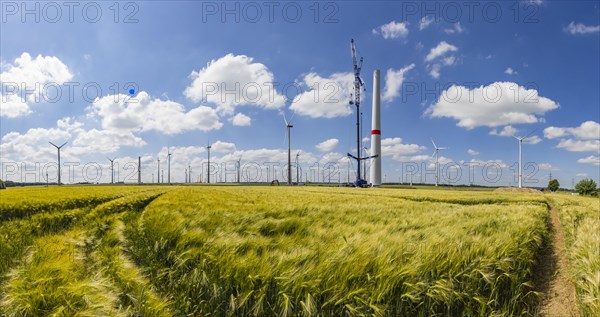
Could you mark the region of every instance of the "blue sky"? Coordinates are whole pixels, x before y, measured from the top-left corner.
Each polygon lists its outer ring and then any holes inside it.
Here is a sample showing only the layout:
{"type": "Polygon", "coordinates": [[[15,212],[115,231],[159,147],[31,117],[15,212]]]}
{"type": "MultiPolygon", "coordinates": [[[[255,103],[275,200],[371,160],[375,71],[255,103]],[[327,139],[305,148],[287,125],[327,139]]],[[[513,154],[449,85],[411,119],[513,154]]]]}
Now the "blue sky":
{"type": "MultiPolygon", "coordinates": [[[[340,165],[342,181],[346,179],[346,153],[355,149],[354,108],[347,105],[351,73],[350,38],[355,38],[360,56],[365,58],[362,74],[366,82],[363,105],[365,137],[370,129],[373,69],[381,69],[382,99],[383,172],[387,181],[398,180],[408,162],[431,169],[432,138],[451,149],[440,152],[440,163],[459,163],[463,174],[458,183],[469,183],[467,162],[479,163],[473,183],[489,184],[478,169],[491,163],[502,170],[499,185],[514,185],[518,145],[510,135],[524,135],[534,131],[524,149],[524,161],[537,164],[532,186],[546,184],[549,172],[568,188],[573,178],[600,178],[600,34],[598,1],[570,1],[470,2],[473,6],[459,2],[338,2],[282,2],[269,8],[269,2],[238,2],[154,1],[119,3],[119,17],[112,2],[81,3],[71,11],[63,2],[57,8],[43,4],[3,1],[0,52],[2,66],[1,158],[3,178],[17,180],[46,174],[43,165],[56,160],[56,151],[46,141],[68,142],[62,160],[76,164],[73,181],[80,181],[86,163],[97,162],[103,171],[102,182],[110,178],[105,156],[117,157],[122,180],[128,173],[123,166],[143,156],[143,181],[154,180],[158,157],[164,162],[167,147],[173,148],[173,181],[183,181],[184,169],[191,165],[194,179],[202,175],[206,142],[216,142],[213,152],[214,162],[281,162],[286,162],[283,113],[293,117],[292,146],[308,174],[309,166],[334,162],[340,165]],[[224,94],[218,87],[234,88],[237,82],[242,87],[261,87],[261,96],[239,90],[236,96],[224,94]],[[27,176],[21,163],[43,166],[27,176]],[[42,99],[50,99],[56,85],[63,94],[51,103],[42,99]],[[76,83],[72,101],[66,83],[76,83]],[[84,85],[88,87],[89,98],[82,97],[84,85]],[[206,93],[205,89],[217,87],[215,94],[206,93]]],[[[432,183],[431,172],[414,177],[432,183]]]]}

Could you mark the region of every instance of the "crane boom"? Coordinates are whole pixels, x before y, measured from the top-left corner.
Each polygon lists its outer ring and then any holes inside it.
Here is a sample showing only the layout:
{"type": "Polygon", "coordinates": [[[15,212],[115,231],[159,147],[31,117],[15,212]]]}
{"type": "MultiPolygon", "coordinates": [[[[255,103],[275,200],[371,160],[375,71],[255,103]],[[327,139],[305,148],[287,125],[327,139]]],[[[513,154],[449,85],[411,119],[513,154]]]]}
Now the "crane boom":
{"type": "Polygon", "coordinates": [[[356,50],[353,38],[352,40],[351,38],[351,50],[352,60],[354,68],[355,72],[357,67],[356,50]]]}
{"type": "Polygon", "coordinates": [[[357,178],[354,186],[361,187],[366,185],[366,181],[361,178],[361,166],[360,161],[366,159],[371,158],[369,157],[361,158],[361,144],[360,133],[361,129],[360,124],[360,113],[361,93],[361,89],[364,85],[364,83],[360,76],[360,74],[363,62],[362,56],[357,63],[356,48],[355,44],[354,39],[351,39],[351,51],[354,74],[354,93],[351,97],[350,104],[355,105],[356,109],[356,116],[357,138],[357,153],[356,157],[348,153],[348,156],[353,158],[357,160],[357,178]]]}

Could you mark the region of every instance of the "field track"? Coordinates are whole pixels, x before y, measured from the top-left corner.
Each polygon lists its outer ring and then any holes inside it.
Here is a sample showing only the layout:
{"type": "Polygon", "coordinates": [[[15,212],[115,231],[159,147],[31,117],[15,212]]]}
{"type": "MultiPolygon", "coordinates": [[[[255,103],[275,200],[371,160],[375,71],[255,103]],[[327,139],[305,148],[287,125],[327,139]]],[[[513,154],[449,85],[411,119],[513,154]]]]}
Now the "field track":
{"type": "Polygon", "coordinates": [[[577,307],[575,289],[569,279],[568,272],[567,257],[565,253],[565,246],[563,229],[560,223],[556,209],[552,208],[550,211],[550,239],[548,239],[546,247],[542,251],[540,258],[540,266],[539,275],[535,276],[537,282],[543,295],[540,311],[540,316],[555,317],[579,317],[577,307]]]}

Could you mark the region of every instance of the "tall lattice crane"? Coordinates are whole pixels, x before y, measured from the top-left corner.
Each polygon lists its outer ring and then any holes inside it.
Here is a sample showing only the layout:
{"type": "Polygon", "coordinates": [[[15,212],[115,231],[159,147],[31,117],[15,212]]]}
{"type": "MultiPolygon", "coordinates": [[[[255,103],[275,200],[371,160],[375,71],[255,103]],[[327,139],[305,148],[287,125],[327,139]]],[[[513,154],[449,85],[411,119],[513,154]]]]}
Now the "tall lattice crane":
{"type": "Polygon", "coordinates": [[[351,94],[351,99],[349,103],[352,105],[355,105],[356,109],[357,145],[356,149],[357,153],[356,157],[349,153],[347,155],[351,157],[357,161],[357,178],[354,185],[360,187],[367,185],[366,180],[362,179],[361,174],[361,160],[369,159],[373,157],[361,157],[361,149],[362,151],[360,133],[361,129],[360,122],[360,113],[361,93],[361,89],[364,89],[364,82],[360,76],[360,74],[363,62],[362,56],[359,61],[357,61],[356,52],[356,47],[353,39],[351,39],[351,52],[353,65],[354,75],[354,94],[351,94]]]}

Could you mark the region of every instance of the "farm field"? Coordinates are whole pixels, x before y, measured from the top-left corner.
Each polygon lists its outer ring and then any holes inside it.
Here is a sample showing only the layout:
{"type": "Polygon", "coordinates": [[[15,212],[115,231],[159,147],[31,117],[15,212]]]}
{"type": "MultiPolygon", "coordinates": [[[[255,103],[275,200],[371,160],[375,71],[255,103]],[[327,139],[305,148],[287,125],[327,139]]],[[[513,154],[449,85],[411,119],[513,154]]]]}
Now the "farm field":
{"type": "Polygon", "coordinates": [[[599,290],[600,272],[600,200],[593,198],[506,192],[422,189],[365,189],[313,187],[176,186],[67,186],[46,188],[21,188],[0,191],[0,316],[62,315],[95,316],[363,316],[537,316],[544,295],[535,278],[540,256],[550,238],[549,221],[551,205],[557,211],[565,236],[570,276],[575,287],[580,316],[593,316],[600,308],[599,290]]]}

